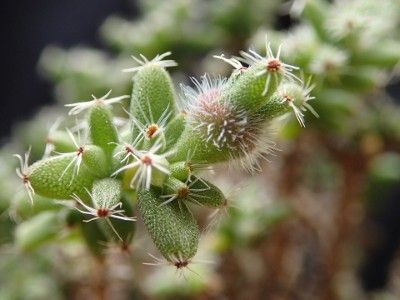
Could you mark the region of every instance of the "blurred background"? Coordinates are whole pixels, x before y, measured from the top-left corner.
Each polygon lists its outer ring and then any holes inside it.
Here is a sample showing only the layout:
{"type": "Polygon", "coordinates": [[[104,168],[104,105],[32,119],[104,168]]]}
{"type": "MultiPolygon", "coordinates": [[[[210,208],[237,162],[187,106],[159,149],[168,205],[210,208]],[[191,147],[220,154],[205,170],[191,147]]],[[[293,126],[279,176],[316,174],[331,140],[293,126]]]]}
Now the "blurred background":
{"type": "Polygon", "coordinates": [[[364,0],[342,1],[308,0],[287,2],[276,0],[176,0],[108,1],[104,0],[66,1],[45,0],[27,1],[4,1],[0,28],[3,41],[1,60],[3,104],[0,113],[0,299],[390,299],[400,299],[400,107],[399,69],[400,53],[400,3],[396,0],[364,0]],[[302,69],[306,78],[311,75],[314,85],[312,105],[321,117],[306,114],[306,129],[301,128],[291,115],[279,122],[276,136],[278,152],[263,164],[263,173],[253,176],[221,166],[216,171],[218,183],[228,195],[227,213],[213,219],[208,227],[210,211],[195,211],[205,230],[198,259],[212,260],[214,264],[198,263],[182,278],[169,268],[143,266],[153,248],[140,223],[129,251],[122,252],[107,244],[100,254],[88,250],[73,225],[66,220],[55,227],[48,223],[50,214],[60,209],[49,199],[39,199],[32,208],[14,171],[16,164],[11,155],[24,152],[32,144],[32,162],[42,157],[48,130],[58,117],[67,115],[63,104],[89,99],[91,94],[101,96],[111,89],[114,95],[130,94],[131,78],[119,70],[134,65],[129,56],[142,53],[149,58],[169,50],[180,66],[171,71],[177,87],[180,82],[188,83],[188,76],[199,76],[205,73],[229,75],[232,69],[211,57],[218,54],[234,55],[250,46],[264,54],[265,33],[276,50],[282,42],[283,60],[302,69]]]}
{"type": "Polygon", "coordinates": [[[46,0],[30,1],[18,0],[16,1],[4,1],[2,11],[0,32],[6,45],[0,49],[3,59],[1,65],[3,72],[2,89],[5,99],[0,117],[2,137],[9,136],[12,125],[33,115],[38,108],[55,101],[52,95],[52,84],[38,75],[37,65],[40,55],[44,48],[50,44],[62,47],[69,47],[82,45],[105,48],[98,35],[98,28],[110,14],[117,14],[133,18],[139,13],[136,1],[125,1],[121,0],[111,1],[103,0],[97,1],[93,0],[85,1],[60,1],[46,0]]]}

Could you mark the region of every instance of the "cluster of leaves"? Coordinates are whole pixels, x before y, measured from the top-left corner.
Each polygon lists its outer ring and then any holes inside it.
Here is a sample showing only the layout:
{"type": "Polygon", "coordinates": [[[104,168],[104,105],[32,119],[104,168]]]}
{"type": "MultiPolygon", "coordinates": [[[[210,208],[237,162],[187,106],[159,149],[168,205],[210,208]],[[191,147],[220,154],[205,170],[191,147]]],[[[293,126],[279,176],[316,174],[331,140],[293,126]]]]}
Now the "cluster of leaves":
{"type": "Polygon", "coordinates": [[[52,199],[57,199],[74,210],[61,218],[59,210],[40,214],[17,230],[17,237],[25,248],[38,241],[34,238],[53,235],[63,219],[69,222],[81,222],[82,235],[94,253],[100,254],[99,242],[112,240],[124,248],[130,244],[134,233],[132,200],[137,198],[139,211],[146,227],[156,246],[167,261],[178,268],[186,267],[197,251],[201,231],[187,205],[191,203],[216,209],[223,209],[228,203],[221,190],[206,179],[199,177],[198,173],[216,163],[225,162],[238,162],[249,171],[260,170],[259,160],[267,155],[273,147],[269,126],[272,120],[293,110],[300,124],[304,126],[303,112],[308,108],[315,113],[309,104],[311,87],[304,84],[293,72],[297,67],[286,64],[280,60],[281,47],[275,56],[269,44],[266,40],[266,57],[262,56],[254,51],[241,52],[241,57],[226,58],[223,54],[215,57],[233,66],[234,70],[229,78],[202,76],[200,80],[192,78],[195,87],[182,86],[182,108],[178,112],[176,95],[171,79],[165,68],[177,66],[176,61],[163,59],[171,53],[158,54],[151,62],[143,55],[140,59],[133,57],[138,65],[122,71],[134,73],[132,95],[108,98],[110,92],[101,98],[65,105],[71,107],[68,115],[78,115],[87,110],[85,117],[74,127],[65,131],[53,127],[48,136],[44,158],[29,166],[29,152],[23,157],[17,155],[21,164],[17,172],[32,202],[35,194],[52,199]],[[131,98],[128,118],[123,119],[119,129],[109,106],[131,98]]]}
{"type": "MultiPolygon", "coordinates": [[[[291,11],[293,17],[299,17],[302,22],[287,32],[267,30],[273,50],[283,41],[284,47],[274,55],[267,44],[267,55],[263,58],[253,50],[241,53],[241,57],[217,56],[235,69],[228,79],[206,75],[192,81],[195,87],[182,85],[180,108],[168,73],[162,68],[174,66],[176,62],[163,60],[163,55],[149,62],[143,56],[138,62],[140,66],[129,70],[135,72],[130,104],[125,105],[125,96],[108,99],[104,97],[72,106],[71,115],[78,115],[86,109],[87,115],[75,125],[72,117],[59,123],[58,118],[63,112],[58,109],[48,109],[17,131],[18,144],[25,148],[32,144],[33,161],[40,160],[30,167],[24,159],[19,174],[34,200],[34,207],[27,205],[26,198],[15,191],[16,183],[10,173],[11,163],[5,158],[0,169],[2,196],[7,201],[0,201],[0,211],[24,220],[15,231],[15,243],[24,250],[34,249],[44,241],[55,240],[64,227],[76,224],[93,255],[103,256],[105,246],[112,242],[124,248],[131,243],[135,229],[134,205],[138,202],[138,209],[155,244],[167,261],[179,268],[187,265],[198,249],[200,230],[190,210],[199,204],[220,211],[227,205],[226,196],[212,183],[201,177],[200,173],[215,163],[226,161],[238,163],[250,171],[260,169],[258,161],[274,148],[269,125],[291,109],[296,117],[278,127],[284,137],[301,138],[296,119],[304,126],[305,109],[320,117],[307,120],[321,141],[331,136],[335,147],[359,146],[370,154],[378,153],[400,140],[399,108],[388,100],[383,89],[393,77],[390,73],[399,61],[398,23],[399,2],[390,0],[383,2],[358,0],[333,3],[321,0],[295,1],[291,11]],[[307,79],[304,85],[292,72],[298,65],[306,77],[313,74],[315,103],[312,108],[308,103],[313,85],[307,79]],[[109,107],[117,101],[129,108],[128,114],[119,106],[109,107]],[[48,120],[55,123],[49,133],[45,131],[48,120]],[[59,130],[63,127],[69,127],[69,131],[59,130]]],[[[120,56],[112,58],[97,50],[77,48],[66,51],[56,48],[48,48],[40,61],[41,69],[56,85],[56,95],[60,103],[86,97],[91,93],[102,95],[112,88],[117,95],[131,93],[130,78],[119,71],[129,63],[127,54],[141,52],[152,58],[161,51],[173,50],[182,70],[198,73],[206,69],[222,73],[226,70],[209,54],[202,62],[192,58],[219,48],[235,53],[255,31],[249,42],[260,52],[265,44],[265,26],[272,18],[266,16],[273,1],[209,1],[180,0],[167,2],[154,0],[143,2],[144,18],[131,22],[112,16],[101,28],[103,38],[120,56]],[[192,11],[203,12],[200,17],[192,11]]],[[[257,209],[253,198],[241,192],[240,209],[222,224],[218,232],[221,248],[235,247],[265,234],[266,225],[287,215],[286,208],[268,208],[273,216],[266,215],[264,205],[257,209]]],[[[398,153],[387,153],[378,157],[371,170],[373,179],[392,170],[397,183],[398,153]]],[[[11,241],[9,223],[3,221],[6,239],[11,241]]],[[[157,283],[160,276],[154,273],[157,283]]],[[[2,152],[11,153],[6,147],[2,152]]]]}

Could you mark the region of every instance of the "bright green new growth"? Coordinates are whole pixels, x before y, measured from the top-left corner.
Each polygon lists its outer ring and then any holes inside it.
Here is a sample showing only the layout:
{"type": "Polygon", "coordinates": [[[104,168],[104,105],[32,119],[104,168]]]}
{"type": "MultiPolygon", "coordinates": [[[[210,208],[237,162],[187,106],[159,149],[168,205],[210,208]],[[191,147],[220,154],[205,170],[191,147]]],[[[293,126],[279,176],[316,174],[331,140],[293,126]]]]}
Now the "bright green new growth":
{"type": "Polygon", "coordinates": [[[309,95],[312,88],[308,82],[305,86],[293,72],[297,68],[280,61],[280,47],[274,56],[269,43],[266,43],[266,57],[262,56],[252,50],[241,52],[242,58],[226,58],[222,55],[217,57],[235,68],[229,79],[204,75],[198,80],[191,77],[194,87],[182,85],[183,110],[178,113],[176,94],[170,75],[164,68],[178,65],[172,60],[162,60],[171,53],[157,55],[151,62],[141,55],[141,60],[134,57],[139,66],[123,70],[127,72],[133,72],[133,86],[127,119],[120,126],[110,106],[130,97],[124,96],[109,98],[111,91],[101,98],[93,96],[93,100],[69,104],[71,115],[81,115],[84,119],[77,127],[64,133],[58,129],[52,131],[49,137],[54,137],[53,148],[49,148],[44,159],[28,166],[29,155],[18,157],[21,161],[21,167],[17,172],[32,199],[34,193],[51,198],[60,199],[69,207],[82,214],[81,219],[73,215],[67,223],[82,222],[80,226],[83,238],[94,255],[103,255],[105,247],[98,244],[115,243],[126,250],[134,235],[133,198],[137,195],[139,212],[155,245],[168,262],[179,268],[187,266],[197,251],[200,235],[199,227],[187,204],[198,205],[217,210],[226,207],[226,197],[218,187],[201,177],[201,171],[209,169],[212,164],[222,162],[238,162],[246,169],[252,171],[260,169],[259,161],[271,151],[272,145],[269,129],[270,123],[275,118],[293,110],[300,124],[304,127],[304,111],[309,110],[316,114],[307,102],[314,98],[309,95]],[[87,136],[87,140],[80,140],[81,135],[87,136]],[[79,114],[85,110],[87,114],[79,114]],[[56,152],[63,150],[67,153],[56,152]]]}
{"type": "Polygon", "coordinates": [[[186,113],[182,112],[176,115],[168,124],[165,129],[165,140],[166,138],[165,145],[166,149],[171,149],[171,148],[177,141],[180,137],[183,131],[184,131],[186,120],[186,113]]]}
{"type": "Polygon", "coordinates": [[[187,161],[180,161],[182,162],[177,162],[170,165],[171,176],[180,180],[181,181],[186,181],[193,171],[193,167],[191,163],[187,161]]]}
{"type": "MultiPolygon", "coordinates": [[[[106,238],[107,242],[113,243],[120,246],[122,250],[127,250],[131,241],[133,239],[136,228],[135,222],[129,222],[126,220],[111,218],[109,220],[103,219],[98,220],[97,223],[102,233],[106,238]]],[[[126,201],[122,199],[121,202],[121,208],[124,212],[125,216],[134,220],[133,215],[133,211],[131,205],[126,201]]]]}
{"type": "Polygon", "coordinates": [[[156,122],[164,115],[169,115],[169,120],[175,111],[175,106],[172,82],[168,73],[161,66],[155,65],[154,66],[150,65],[138,71],[133,84],[132,95],[130,110],[131,114],[138,120],[144,124],[149,121],[156,122]],[[150,106],[149,103],[155,103],[150,106]]]}
{"type": "MultiPolygon", "coordinates": [[[[75,195],[72,196],[79,206],[73,207],[86,216],[92,217],[82,221],[87,223],[94,221],[95,225],[86,228],[82,227],[83,232],[85,235],[86,230],[90,231],[99,236],[99,240],[114,242],[120,245],[122,249],[126,249],[134,234],[135,226],[132,221],[137,221],[132,215],[132,209],[129,203],[122,198],[122,186],[120,181],[112,178],[104,178],[94,182],[91,193],[87,190],[88,195],[90,196],[93,207],[90,206],[75,195]]],[[[94,254],[99,255],[102,247],[96,245],[96,241],[93,241],[90,236],[84,236],[86,241],[94,254]]]]}
{"type": "MultiPolygon", "coordinates": [[[[146,67],[140,68],[126,69],[127,72],[134,71],[138,71],[134,78],[131,98],[130,111],[133,118],[132,138],[133,142],[141,133],[144,139],[148,141],[152,140],[163,134],[162,132],[168,122],[175,115],[175,99],[172,81],[169,75],[157,58],[152,62],[148,62],[146,58],[143,58],[143,62],[133,57],[137,61],[146,67]]],[[[172,63],[166,66],[172,66],[177,65],[172,63]]],[[[161,59],[169,53],[160,56],[161,59]]]]}
{"type": "Polygon", "coordinates": [[[163,205],[167,204],[175,200],[177,201],[190,202],[203,206],[214,208],[220,208],[224,206],[226,202],[226,200],[222,192],[219,188],[207,181],[203,179],[193,176],[189,176],[185,182],[180,181],[172,176],[170,176],[165,183],[164,186],[163,195],[160,197],[164,199],[163,205]]]}
{"type": "Polygon", "coordinates": [[[97,207],[111,207],[116,205],[120,202],[122,193],[122,189],[120,181],[114,179],[108,178],[96,181],[93,185],[91,196],[94,202],[97,207]]]}
{"type": "Polygon", "coordinates": [[[70,198],[73,193],[85,199],[87,199],[86,189],[90,189],[95,178],[86,166],[81,166],[79,170],[79,174],[75,174],[75,170],[68,167],[72,160],[76,157],[75,153],[74,153],[52,157],[35,163],[27,169],[26,174],[29,181],[34,191],[40,195],[51,198],[60,199],[70,198]]]}
{"type": "MultiPolygon", "coordinates": [[[[111,219],[99,220],[99,227],[108,239],[121,244],[122,248],[127,246],[133,237],[135,228],[135,222],[126,222],[135,220],[133,217],[133,212],[130,203],[122,198],[122,189],[121,182],[118,180],[110,178],[107,178],[94,182],[91,196],[95,207],[102,208],[110,208],[109,217],[111,219]],[[120,218],[116,218],[115,211],[111,212],[115,208],[120,209],[120,218]]],[[[104,210],[103,214],[105,214],[104,210]]]]}
{"type": "Polygon", "coordinates": [[[100,147],[93,145],[89,145],[84,147],[84,151],[82,153],[82,161],[84,164],[93,175],[97,177],[104,177],[108,175],[109,174],[108,167],[108,162],[104,151],[100,147]]]}
{"type": "Polygon", "coordinates": [[[106,106],[100,102],[99,104],[93,106],[89,111],[89,119],[90,137],[93,143],[94,144],[100,147],[109,155],[111,154],[116,145],[119,141],[118,133],[113,123],[112,118],[112,114],[106,106]]]}
{"type": "Polygon", "coordinates": [[[220,102],[230,102],[232,105],[244,108],[249,111],[255,111],[271,94],[276,88],[281,80],[282,76],[280,73],[272,73],[276,71],[269,71],[267,67],[260,62],[246,69],[243,69],[240,74],[237,75],[234,82],[229,85],[222,93],[220,102]],[[267,68],[267,72],[264,73],[265,68],[267,68]],[[266,80],[270,81],[266,84],[266,80]]]}

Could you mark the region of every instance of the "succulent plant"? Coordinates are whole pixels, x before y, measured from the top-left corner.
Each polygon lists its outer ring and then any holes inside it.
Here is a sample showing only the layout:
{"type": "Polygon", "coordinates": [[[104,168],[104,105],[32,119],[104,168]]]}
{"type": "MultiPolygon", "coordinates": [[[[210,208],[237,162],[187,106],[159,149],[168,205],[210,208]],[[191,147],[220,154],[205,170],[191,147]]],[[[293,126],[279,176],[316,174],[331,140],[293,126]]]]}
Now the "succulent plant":
{"type": "MultiPolygon", "coordinates": [[[[55,83],[56,100],[63,104],[95,94],[90,101],[70,102],[68,118],[59,118],[62,110],[46,109],[14,131],[13,148],[4,147],[0,154],[1,168],[0,173],[1,242],[12,241],[22,251],[32,253],[43,243],[64,239],[66,227],[74,238],[84,242],[97,261],[104,261],[111,244],[123,250],[141,246],[136,259],[142,262],[141,251],[147,252],[151,245],[142,245],[135,233],[137,220],[142,221],[153,243],[163,257],[147,264],[173,266],[177,269],[192,268],[199,251],[216,244],[211,252],[219,254],[225,262],[218,266],[224,275],[231,271],[226,265],[243,264],[236,274],[237,280],[254,280],[245,272],[254,267],[268,269],[272,263],[278,276],[268,274],[268,296],[281,297],[275,286],[284,286],[286,277],[301,287],[306,282],[314,283],[305,272],[316,270],[325,283],[288,292],[296,296],[312,291],[320,298],[333,298],[335,292],[347,287],[335,284],[341,269],[326,270],[341,265],[337,249],[354,244],[347,238],[354,229],[346,216],[356,215],[351,209],[361,196],[363,172],[370,168],[368,196],[372,208],[388,186],[396,184],[400,135],[399,108],[388,97],[385,88],[395,76],[400,57],[398,35],[399,1],[347,1],[293,0],[289,16],[300,19],[286,32],[264,28],[274,20],[270,12],[276,1],[222,1],[180,0],[165,2],[154,0],[141,2],[145,16],[132,22],[112,15],[101,28],[102,39],[119,55],[109,56],[98,50],[83,48],[63,49],[48,47],[39,62],[42,73],[55,83]],[[251,173],[262,170],[261,160],[268,158],[283,141],[276,163],[259,183],[252,178],[237,198],[237,209],[230,209],[231,202],[217,176],[207,176],[210,169],[221,163],[237,166],[251,173]],[[21,163],[17,176],[9,176],[13,167],[6,155],[26,149],[32,144],[31,157],[17,155],[21,163]],[[204,210],[219,218],[225,210],[231,212],[214,231],[202,229],[215,224],[201,214],[204,210]],[[183,80],[183,74],[193,74],[177,92],[175,83],[183,80]],[[25,187],[27,196],[16,191],[16,179],[25,187]],[[280,253],[254,249],[261,246],[281,249],[280,253]],[[273,258],[292,261],[294,271],[273,258]],[[130,53],[144,53],[134,59],[135,65],[130,66],[130,53]],[[308,227],[319,235],[308,238],[308,227]],[[252,264],[242,257],[243,253],[252,257],[252,264]],[[236,53],[248,44],[249,50],[236,53]],[[256,251],[266,252],[261,259],[256,251]],[[276,226],[278,238],[273,237],[276,226]],[[339,233],[333,236],[331,228],[339,233]]],[[[189,282],[165,282],[154,288],[154,282],[171,274],[159,269],[143,280],[135,280],[148,295],[192,295],[218,284],[214,267],[204,265],[191,269],[205,276],[207,280],[189,278],[189,282]]],[[[252,298],[247,294],[236,287],[235,297],[252,298]]],[[[240,170],[229,170],[229,177],[239,176],[240,170]]]]}
{"type": "MultiPolygon", "coordinates": [[[[138,66],[122,70],[133,73],[132,95],[109,98],[111,91],[101,98],[93,96],[93,100],[66,104],[71,108],[68,115],[83,117],[74,128],[66,129],[66,134],[59,133],[56,138],[52,138],[52,147],[42,159],[29,166],[29,150],[23,158],[18,155],[21,165],[17,172],[32,202],[35,194],[58,200],[81,213],[81,226],[85,228],[90,221],[96,224],[107,240],[114,233],[122,247],[131,241],[123,237],[133,236],[135,226],[128,226],[121,230],[122,223],[136,221],[134,217],[126,215],[124,211],[132,211],[133,201],[128,197],[124,200],[124,194],[137,194],[139,212],[150,235],[161,254],[178,268],[185,267],[196,254],[200,236],[200,231],[187,203],[218,209],[226,204],[225,196],[218,187],[201,177],[200,171],[217,163],[238,161],[248,170],[260,169],[259,160],[273,150],[273,138],[268,128],[273,119],[293,110],[300,124],[304,127],[303,112],[306,108],[313,110],[307,102],[313,98],[309,95],[311,88],[306,85],[292,72],[299,69],[280,60],[281,47],[275,56],[267,40],[265,58],[252,50],[241,52],[242,57],[226,59],[223,55],[217,57],[235,67],[230,78],[214,77],[206,74],[199,79],[191,78],[195,87],[181,85],[183,107],[178,111],[176,91],[166,68],[178,66],[174,60],[165,58],[172,53],[168,52],[149,60],[141,54],[141,59],[133,57],[138,66]],[[119,129],[115,125],[112,106],[126,100],[130,98],[125,125],[119,129]]],[[[47,221],[57,218],[57,213],[45,213],[35,224],[39,227],[46,222],[46,229],[52,225],[47,221]]],[[[24,234],[21,227],[20,239],[37,236],[24,234]]],[[[43,238],[49,235],[44,232],[43,238]]]]}

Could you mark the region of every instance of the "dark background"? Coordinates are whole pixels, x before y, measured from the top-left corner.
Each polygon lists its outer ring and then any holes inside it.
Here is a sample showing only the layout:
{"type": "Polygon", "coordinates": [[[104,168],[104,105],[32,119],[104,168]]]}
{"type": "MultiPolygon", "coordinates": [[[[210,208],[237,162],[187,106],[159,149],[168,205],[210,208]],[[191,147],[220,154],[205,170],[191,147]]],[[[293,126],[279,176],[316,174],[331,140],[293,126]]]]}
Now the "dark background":
{"type": "Polygon", "coordinates": [[[1,48],[0,64],[1,74],[1,89],[0,132],[0,140],[4,141],[9,134],[13,124],[30,116],[41,106],[52,101],[52,86],[39,77],[36,68],[37,61],[43,48],[49,44],[53,44],[64,47],[69,47],[81,44],[101,47],[97,32],[106,17],[112,14],[117,14],[127,16],[135,16],[137,12],[136,0],[17,0],[15,1],[2,1],[0,24],[1,48]]]}

